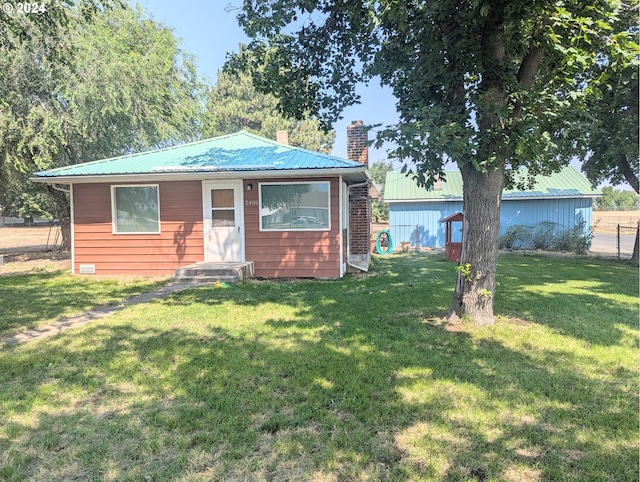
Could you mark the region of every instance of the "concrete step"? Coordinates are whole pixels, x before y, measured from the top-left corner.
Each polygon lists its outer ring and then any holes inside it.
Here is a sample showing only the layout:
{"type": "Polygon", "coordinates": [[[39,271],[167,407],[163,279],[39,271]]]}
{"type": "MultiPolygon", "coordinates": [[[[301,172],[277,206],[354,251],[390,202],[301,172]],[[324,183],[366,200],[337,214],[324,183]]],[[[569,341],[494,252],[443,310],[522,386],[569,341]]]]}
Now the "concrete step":
{"type": "Polygon", "coordinates": [[[179,277],[174,277],[173,280],[177,282],[183,283],[200,284],[212,284],[218,282],[224,282],[230,284],[237,283],[240,279],[236,276],[214,276],[216,277],[208,276],[183,276],[179,277]]]}
{"type": "Polygon", "coordinates": [[[217,280],[228,282],[235,282],[254,277],[254,267],[253,262],[224,262],[207,263],[203,262],[186,266],[176,269],[175,273],[174,280],[178,281],[193,282],[214,282],[217,280]]]}

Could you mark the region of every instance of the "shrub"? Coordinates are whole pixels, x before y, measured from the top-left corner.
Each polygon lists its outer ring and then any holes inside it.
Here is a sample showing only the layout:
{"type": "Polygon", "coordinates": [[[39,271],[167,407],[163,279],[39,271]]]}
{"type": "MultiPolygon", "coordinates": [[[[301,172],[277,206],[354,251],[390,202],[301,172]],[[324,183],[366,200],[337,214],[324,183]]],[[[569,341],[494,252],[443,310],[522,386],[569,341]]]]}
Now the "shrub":
{"type": "Polygon", "coordinates": [[[574,252],[577,254],[585,254],[590,248],[593,235],[591,229],[585,230],[585,222],[582,221],[572,228],[564,230],[556,234],[559,224],[549,221],[544,221],[532,227],[523,225],[514,225],[509,227],[506,231],[504,235],[500,236],[498,243],[499,249],[524,249],[531,248],[550,251],[563,251],[574,252]]]}
{"type": "Polygon", "coordinates": [[[554,238],[551,249],[555,251],[563,251],[574,252],[577,254],[585,254],[590,248],[593,235],[592,230],[588,229],[585,233],[585,222],[582,221],[572,228],[564,231],[554,238]]]}
{"type": "Polygon", "coordinates": [[[499,249],[509,249],[520,248],[525,249],[530,245],[532,236],[530,228],[524,225],[513,225],[508,228],[504,235],[500,236],[498,242],[499,249]]]}
{"type": "Polygon", "coordinates": [[[548,221],[544,221],[539,223],[534,227],[533,242],[533,246],[535,249],[548,250],[552,249],[554,237],[555,237],[554,231],[557,229],[558,225],[557,223],[548,221]]]}

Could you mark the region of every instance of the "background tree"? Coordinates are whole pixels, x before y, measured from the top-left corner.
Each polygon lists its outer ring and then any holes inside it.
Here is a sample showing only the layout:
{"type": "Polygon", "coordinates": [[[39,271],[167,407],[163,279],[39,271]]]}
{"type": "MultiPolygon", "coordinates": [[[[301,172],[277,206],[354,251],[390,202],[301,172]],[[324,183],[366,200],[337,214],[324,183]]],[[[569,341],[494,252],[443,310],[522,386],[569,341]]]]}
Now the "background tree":
{"type": "MultiPolygon", "coordinates": [[[[599,40],[601,45],[599,58],[588,74],[587,104],[584,117],[574,128],[580,129],[575,146],[583,162],[582,169],[590,181],[595,185],[606,181],[614,185],[627,184],[633,188],[636,194],[640,194],[640,143],[638,126],[640,125],[639,104],[639,61],[640,49],[637,42],[639,30],[638,24],[639,4],[636,0],[621,3],[618,16],[614,18],[612,31],[604,33],[599,40]]],[[[640,231],[638,229],[631,261],[637,266],[640,261],[640,231]]],[[[604,191],[605,207],[614,190],[604,191]]],[[[631,196],[619,194],[616,201],[621,201],[625,197],[631,200],[631,196]]],[[[569,148],[575,148],[573,142],[569,148]]]]}
{"type": "Polygon", "coordinates": [[[609,211],[623,211],[636,210],[640,209],[640,197],[632,191],[626,191],[614,189],[612,186],[606,186],[602,188],[602,197],[595,200],[594,207],[596,210],[609,211]]]}
{"type": "MultiPolygon", "coordinates": [[[[4,179],[19,179],[20,175],[118,155],[195,138],[200,128],[201,110],[201,91],[192,58],[180,50],[171,30],[145,17],[142,10],[116,7],[108,9],[97,9],[89,22],[79,9],[68,8],[65,12],[66,26],[59,26],[52,34],[51,28],[41,30],[28,23],[27,14],[16,17],[14,22],[23,22],[17,31],[26,32],[26,40],[16,37],[0,45],[0,136],[3,140],[1,154],[0,176],[4,179]]],[[[65,247],[70,245],[69,199],[65,193],[47,185],[45,190],[55,203],[57,216],[60,220],[65,247]]]]}
{"type": "Polygon", "coordinates": [[[578,125],[580,132],[575,146],[583,162],[582,170],[594,185],[607,181],[614,185],[627,184],[640,194],[640,164],[638,127],[640,123],[639,106],[639,61],[640,49],[637,43],[639,10],[637,0],[622,3],[618,17],[614,19],[611,32],[605,32],[600,41],[602,45],[598,61],[588,73],[587,103],[584,117],[578,125]]]}
{"type": "Polygon", "coordinates": [[[288,118],[278,112],[278,100],[272,95],[258,92],[253,85],[251,77],[248,73],[232,73],[223,71],[218,73],[217,83],[208,91],[207,105],[203,129],[203,137],[212,137],[236,132],[243,129],[267,138],[275,139],[277,130],[287,130],[289,137],[289,144],[318,152],[328,153],[332,151],[335,135],[333,131],[325,132],[321,129],[317,119],[310,117],[300,120],[288,118]]]}
{"type": "Polygon", "coordinates": [[[245,0],[238,20],[252,40],[247,50],[230,59],[229,68],[250,70],[259,91],[275,93],[285,113],[299,117],[306,112],[316,113],[325,125],[331,125],[345,107],[359,101],[355,86],[376,76],[393,90],[400,122],[381,130],[379,140],[393,141],[397,146],[389,156],[412,166],[405,170],[421,184],[430,186],[437,175],[445,179],[444,163],[451,159],[458,163],[463,179],[465,219],[461,263],[470,265],[469,272],[458,277],[450,312],[451,317],[467,316],[479,323],[492,323],[501,194],[505,183],[512,183],[521,166],[526,166],[530,177],[558,170],[570,160],[565,156],[551,154],[557,139],[569,133],[573,114],[582,104],[583,72],[595,62],[599,36],[610,28],[608,21],[620,6],[615,0],[550,2],[539,0],[512,2],[501,0],[434,0],[422,2],[345,0],[340,2],[326,0],[245,0]]]}
{"type": "Polygon", "coordinates": [[[387,222],[389,219],[389,209],[388,204],[384,202],[384,191],[387,172],[393,170],[393,163],[388,161],[377,161],[372,164],[369,169],[373,182],[376,186],[380,194],[380,198],[372,200],[372,216],[376,222],[387,222]]]}

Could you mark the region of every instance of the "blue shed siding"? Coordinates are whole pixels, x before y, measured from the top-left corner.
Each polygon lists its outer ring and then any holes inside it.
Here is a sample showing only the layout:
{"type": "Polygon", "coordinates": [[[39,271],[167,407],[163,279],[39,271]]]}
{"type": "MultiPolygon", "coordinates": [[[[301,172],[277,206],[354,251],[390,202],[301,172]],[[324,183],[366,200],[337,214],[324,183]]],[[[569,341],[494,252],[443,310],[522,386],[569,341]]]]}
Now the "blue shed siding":
{"type": "Polygon", "coordinates": [[[591,226],[592,220],[592,198],[568,198],[562,199],[516,200],[502,200],[500,235],[504,233],[510,226],[517,225],[534,226],[544,221],[557,222],[556,234],[564,230],[573,228],[584,220],[586,233],[591,226]]]}
{"type": "MultiPolygon", "coordinates": [[[[452,213],[463,211],[463,203],[459,201],[439,202],[416,202],[390,203],[389,209],[390,229],[394,242],[409,241],[414,248],[418,240],[421,247],[445,247],[445,225],[439,221],[452,213]]],[[[558,224],[557,231],[572,228],[581,222],[585,221],[585,232],[591,227],[592,217],[592,198],[567,198],[563,199],[532,199],[502,200],[500,234],[504,234],[509,227],[515,225],[533,226],[544,221],[550,221],[558,224]]]]}
{"type": "Polygon", "coordinates": [[[462,201],[449,201],[446,202],[390,203],[389,224],[394,243],[398,244],[402,241],[409,241],[414,248],[418,240],[421,247],[445,247],[445,225],[439,221],[451,214],[462,211],[463,205],[462,201]]]}

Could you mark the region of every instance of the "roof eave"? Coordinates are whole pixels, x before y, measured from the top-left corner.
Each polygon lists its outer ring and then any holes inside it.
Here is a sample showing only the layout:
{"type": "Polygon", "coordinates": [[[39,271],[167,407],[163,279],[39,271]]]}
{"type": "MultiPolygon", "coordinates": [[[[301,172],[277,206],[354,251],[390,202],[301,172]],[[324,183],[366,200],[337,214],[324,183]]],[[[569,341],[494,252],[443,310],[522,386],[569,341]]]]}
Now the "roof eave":
{"type": "MultiPolygon", "coordinates": [[[[603,196],[597,193],[595,194],[586,194],[564,195],[553,195],[531,196],[521,196],[507,195],[502,197],[502,201],[521,200],[551,200],[564,199],[587,198],[595,199],[603,196]]],[[[443,197],[441,198],[426,198],[404,199],[385,199],[385,202],[390,203],[412,203],[421,202],[419,203],[428,202],[451,202],[456,201],[460,202],[464,199],[461,197],[443,197]]]]}
{"type": "Polygon", "coordinates": [[[442,198],[425,198],[403,199],[384,199],[384,202],[391,203],[391,202],[396,203],[410,203],[421,202],[421,203],[425,202],[429,203],[434,202],[454,202],[452,201],[462,202],[464,198],[460,197],[444,197],[442,198]]]}
{"type": "Polygon", "coordinates": [[[313,168],[309,169],[265,170],[217,171],[200,172],[196,171],[182,172],[168,172],[146,173],[77,175],[67,176],[32,176],[30,180],[37,183],[54,184],[77,184],[119,182],[142,182],[173,181],[219,179],[239,179],[302,177],[318,177],[341,176],[349,182],[356,182],[367,181],[371,179],[369,172],[363,167],[339,168],[313,168]]]}

